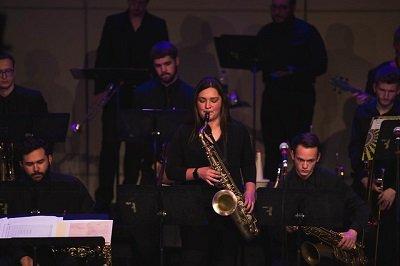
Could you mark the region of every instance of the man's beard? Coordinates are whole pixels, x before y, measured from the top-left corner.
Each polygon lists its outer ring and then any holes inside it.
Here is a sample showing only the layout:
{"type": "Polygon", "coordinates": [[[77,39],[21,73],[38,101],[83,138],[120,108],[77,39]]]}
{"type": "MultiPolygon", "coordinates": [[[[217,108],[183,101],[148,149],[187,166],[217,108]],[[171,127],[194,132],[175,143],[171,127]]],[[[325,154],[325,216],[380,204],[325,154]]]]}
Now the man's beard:
{"type": "Polygon", "coordinates": [[[43,179],[47,174],[49,170],[48,168],[45,172],[37,172],[30,174],[31,179],[35,181],[42,181],[43,179]]]}
{"type": "Polygon", "coordinates": [[[175,77],[176,76],[169,73],[164,73],[166,74],[161,75],[161,80],[162,82],[167,84],[171,83],[174,79],[175,77]]]}

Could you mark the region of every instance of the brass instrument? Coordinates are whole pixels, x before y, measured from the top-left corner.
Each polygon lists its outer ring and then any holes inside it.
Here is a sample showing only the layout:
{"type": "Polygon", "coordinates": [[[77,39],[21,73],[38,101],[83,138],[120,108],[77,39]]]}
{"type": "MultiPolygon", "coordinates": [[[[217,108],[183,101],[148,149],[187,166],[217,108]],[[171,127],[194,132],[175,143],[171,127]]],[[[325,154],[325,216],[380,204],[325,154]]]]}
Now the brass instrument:
{"type": "Polygon", "coordinates": [[[65,254],[69,256],[77,258],[81,258],[87,260],[91,258],[101,258],[105,261],[103,265],[111,266],[112,264],[111,249],[111,245],[105,245],[103,246],[99,246],[93,247],[85,246],[73,247],[57,249],[55,248],[52,249],[52,252],[56,254],[65,254]]]}
{"type": "Polygon", "coordinates": [[[332,230],[329,230],[322,227],[305,226],[301,226],[300,229],[302,229],[305,234],[310,235],[320,240],[321,242],[315,244],[308,241],[303,242],[300,248],[302,256],[306,262],[310,265],[317,265],[323,257],[335,259],[341,263],[347,265],[357,266],[358,265],[367,265],[367,260],[364,252],[362,243],[357,242],[354,248],[349,250],[347,249],[342,249],[337,246],[342,238],[341,234],[332,230]]]}
{"type": "Polygon", "coordinates": [[[206,153],[208,161],[209,161],[211,168],[219,172],[221,176],[220,181],[215,185],[221,190],[214,195],[212,202],[213,209],[218,215],[226,216],[230,215],[232,219],[233,219],[241,234],[247,241],[258,235],[259,229],[256,223],[257,221],[254,215],[246,212],[244,204],[244,198],[242,194],[235,184],[231,176],[219,155],[212,142],[207,138],[205,130],[208,125],[209,117],[209,113],[206,113],[205,118],[205,122],[199,131],[199,138],[206,153]]]}
{"type": "Polygon", "coordinates": [[[14,181],[15,179],[14,158],[14,145],[11,141],[11,143],[5,142],[0,142],[0,182],[7,181],[14,181]]]}
{"type": "Polygon", "coordinates": [[[117,90],[117,86],[113,83],[112,82],[107,85],[106,90],[104,94],[100,100],[96,102],[93,106],[90,107],[88,112],[84,118],[83,120],[71,122],[70,129],[73,133],[79,133],[82,127],[82,126],[92,120],[101,110],[111,99],[116,92],[117,90]]]}

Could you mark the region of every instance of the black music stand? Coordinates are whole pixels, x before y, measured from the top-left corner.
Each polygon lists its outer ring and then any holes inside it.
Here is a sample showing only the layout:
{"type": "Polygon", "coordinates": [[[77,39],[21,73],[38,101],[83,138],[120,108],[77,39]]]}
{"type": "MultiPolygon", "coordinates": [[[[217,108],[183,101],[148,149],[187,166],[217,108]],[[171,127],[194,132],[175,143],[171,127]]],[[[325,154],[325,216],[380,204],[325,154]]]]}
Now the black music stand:
{"type": "Polygon", "coordinates": [[[122,185],[118,187],[117,200],[117,206],[120,212],[121,218],[121,223],[128,227],[133,228],[142,224],[151,225],[159,225],[159,237],[160,259],[160,265],[164,265],[164,246],[163,225],[204,225],[208,224],[207,213],[209,208],[211,211],[211,201],[212,195],[199,186],[188,186],[152,187],[129,185],[122,185]]]}
{"type": "Polygon", "coordinates": [[[70,114],[66,113],[45,113],[43,114],[0,114],[0,139],[6,141],[14,142],[22,141],[27,136],[32,135],[43,139],[51,143],[60,142],[65,142],[70,114]]]}
{"type": "MultiPolygon", "coordinates": [[[[400,191],[400,185],[399,187],[400,179],[399,167],[400,161],[399,159],[400,155],[400,140],[395,137],[394,130],[396,127],[400,127],[400,120],[384,120],[381,125],[378,139],[376,143],[375,160],[388,160],[392,162],[396,165],[394,170],[395,174],[395,187],[397,192],[400,191]]],[[[400,235],[399,231],[400,221],[400,202],[398,193],[396,193],[396,197],[395,201],[396,207],[396,225],[396,253],[399,254],[399,239],[400,235]]]]}
{"type": "MultiPolygon", "coordinates": [[[[176,130],[188,117],[190,113],[188,110],[180,109],[129,109],[125,110],[121,110],[118,119],[118,133],[120,140],[127,141],[134,141],[147,139],[152,146],[152,152],[153,158],[152,158],[154,169],[156,169],[156,165],[159,158],[161,147],[163,143],[168,143],[176,130]]],[[[155,170],[155,181],[157,177],[157,174],[155,170]]]]}
{"type": "MultiPolygon", "coordinates": [[[[71,68],[70,71],[73,77],[77,79],[85,80],[85,101],[86,111],[87,115],[90,112],[89,101],[88,80],[97,80],[95,81],[103,80],[114,85],[116,89],[116,120],[120,109],[120,104],[119,85],[124,82],[140,83],[144,81],[149,77],[149,73],[147,69],[137,68],[71,68]]],[[[86,175],[89,176],[90,167],[89,162],[90,154],[89,149],[90,151],[90,135],[89,129],[90,131],[89,123],[86,123],[86,175]]]]}
{"type": "Polygon", "coordinates": [[[259,61],[257,53],[257,36],[241,35],[222,35],[219,37],[215,37],[214,42],[216,49],[219,61],[220,66],[224,68],[239,69],[250,70],[252,74],[253,80],[252,84],[253,100],[253,130],[252,134],[253,138],[253,148],[255,148],[256,130],[256,74],[259,69],[259,61]]]}
{"type": "Polygon", "coordinates": [[[286,189],[286,191],[282,188],[257,188],[257,198],[255,210],[256,215],[260,224],[269,226],[280,225],[298,225],[298,214],[303,213],[302,225],[319,226],[334,228],[341,228],[343,225],[343,220],[345,216],[344,211],[344,197],[343,193],[336,190],[330,189],[317,190],[311,189],[286,189]]]}
{"type": "MultiPolygon", "coordinates": [[[[282,256],[287,253],[287,243],[286,226],[321,226],[333,229],[339,229],[343,227],[345,214],[344,212],[344,197],[343,193],[336,190],[328,189],[321,190],[307,189],[289,189],[284,187],[276,189],[272,188],[261,188],[257,189],[257,199],[255,209],[256,216],[260,225],[262,225],[276,228],[281,234],[282,239],[281,252],[282,256]]],[[[300,251],[301,237],[299,233],[295,239],[297,250],[297,261],[300,262],[300,251]]]]}
{"type": "Polygon", "coordinates": [[[24,247],[28,246],[33,248],[33,266],[39,265],[37,263],[37,249],[41,247],[50,247],[58,249],[80,246],[95,247],[99,246],[103,247],[105,244],[104,237],[38,237],[36,238],[6,238],[0,239],[0,247],[4,248],[5,247],[24,247]]]}

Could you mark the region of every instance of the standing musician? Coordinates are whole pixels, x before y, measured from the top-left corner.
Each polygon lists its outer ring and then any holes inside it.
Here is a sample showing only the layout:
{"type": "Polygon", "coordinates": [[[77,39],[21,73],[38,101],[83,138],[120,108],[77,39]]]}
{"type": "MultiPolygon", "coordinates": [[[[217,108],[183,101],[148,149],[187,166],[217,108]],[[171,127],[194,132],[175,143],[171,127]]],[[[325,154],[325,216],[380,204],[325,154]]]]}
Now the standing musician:
{"type": "MultiPolygon", "coordinates": [[[[108,16],[104,24],[95,64],[96,68],[146,68],[151,69],[151,62],[149,58],[149,53],[152,46],[156,43],[163,40],[168,40],[168,34],[166,22],[165,20],[151,14],[147,11],[147,7],[150,0],[128,0],[128,9],[124,12],[108,16]]],[[[132,87],[146,81],[147,77],[136,77],[136,81],[131,84],[126,84],[121,88],[118,101],[115,96],[103,109],[102,120],[102,140],[99,165],[99,186],[95,193],[96,203],[96,210],[101,211],[108,211],[113,197],[113,187],[118,172],[120,144],[121,143],[118,137],[117,122],[116,116],[119,108],[124,109],[132,108],[132,87]]],[[[140,164],[141,158],[137,156],[135,151],[137,148],[134,143],[127,143],[125,148],[124,169],[124,176],[132,179],[138,176],[140,168],[140,164]]],[[[97,98],[100,99],[104,97],[106,82],[100,81],[96,83],[95,93],[97,98]]]]}
{"type": "MultiPolygon", "coordinates": [[[[349,153],[354,174],[353,188],[361,194],[368,188],[368,178],[362,160],[362,155],[363,149],[370,126],[371,119],[376,116],[396,116],[400,115],[400,103],[395,99],[400,92],[400,71],[396,68],[389,68],[385,66],[377,70],[374,82],[374,91],[377,98],[369,102],[365,103],[357,108],[353,121],[352,132],[349,147],[349,153]]],[[[379,236],[378,259],[379,265],[395,265],[398,257],[395,253],[395,233],[396,219],[395,212],[396,208],[395,203],[395,198],[397,195],[395,188],[395,170],[396,162],[393,154],[393,159],[384,161],[374,161],[374,169],[367,169],[374,176],[379,176],[382,168],[385,168],[384,185],[383,189],[378,187],[376,184],[372,184],[372,191],[377,195],[378,199],[377,203],[379,208],[382,212],[379,236]]]]}
{"type": "MultiPolygon", "coordinates": [[[[203,186],[217,192],[216,184],[221,177],[219,172],[211,168],[205,152],[199,139],[199,130],[204,124],[205,115],[209,114],[208,132],[212,135],[220,155],[238,188],[244,193],[246,212],[252,212],[255,204],[255,158],[249,134],[243,125],[229,117],[228,103],[221,84],[216,78],[205,77],[199,82],[195,90],[194,107],[194,121],[189,124],[182,125],[174,135],[167,153],[168,159],[166,170],[168,178],[182,183],[203,186]]],[[[182,252],[182,265],[236,265],[240,242],[239,232],[230,218],[218,216],[215,214],[210,217],[209,226],[181,226],[182,252]]]]}
{"type": "Polygon", "coordinates": [[[295,17],[296,0],[272,0],[270,5],[272,22],[262,27],[258,33],[260,65],[262,71],[265,88],[263,94],[261,110],[261,118],[262,132],[265,149],[265,157],[264,172],[267,178],[273,180],[279,163],[279,154],[278,147],[281,142],[290,140],[297,134],[310,131],[313,117],[315,101],[315,90],[314,85],[316,77],[326,72],[327,64],[327,56],[324,43],[317,29],[305,21],[295,17]],[[282,107],[282,99],[285,99],[285,105],[282,107]]]}
{"type": "MultiPolygon", "coordinates": [[[[179,78],[178,71],[179,63],[178,50],[173,44],[168,41],[162,41],[155,44],[150,51],[150,57],[153,63],[153,67],[157,76],[151,80],[138,86],[134,92],[134,107],[138,109],[159,109],[172,112],[177,111],[190,110],[193,102],[193,87],[189,85],[179,78]]],[[[142,167],[142,184],[154,184],[156,180],[154,180],[154,173],[150,170],[152,162],[152,153],[150,144],[143,148],[144,151],[142,167]]],[[[124,183],[131,183],[136,184],[136,180],[126,177],[124,183]]],[[[180,119],[177,115],[176,119],[180,119]]]]}
{"type": "MultiPolygon", "coordinates": [[[[342,178],[337,176],[336,174],[318,165],[320,158],[320,143],[318,137],[312,133],[303,133],[295,137],[291,143],[291,155],[294,165],[293,169],[289,172],[286,178],[285,185],[286,189],[308,189],[316,191],[320,191],[331,190],[336,192],[343,196],[343,204],[345,217],[343,217],[343,224],[345,228],[338,228],[334,230],[344,230],[340,233],[341,239],[336,243],[331,243],[341,249],[348,250],[354,248],[356,244],[357,238],[366,224],[368,219],[369,211],[366,205],[362,200],[348,185],[344,183],[342,178]]],[[[302,206],[311,215],[316,215],[322,210],[313,208],[312,206],[302,206]]],[[[320,265],[337,265],[337,261],[334,262],[329,260],[320,265]]],[[[298,227],[290,227],[286,230],[290,233],[297,231],[298,227]]],[[[294,247],[292,245],[293,251],[290,255],[296,254],[294,247]]],[[[292,241],[289,245],[297,241],[292,241]]],[[[322,262],[327,258],[323,258],[322,262]]]]}
{"type": "Polygon", "coordinates": [[[355,93],[354,95],[356,98],[357,103],[360,105],[364,103],[372,96],[376,96],[374,89],[374,85],[376,76],[378,72],[378,70],[383,71],[381,70],[385,68],[390,69],[399,69],[400,71],[400,26],[395,30],[393,38],[393,46],[395,54],[395,56],[393,60],[387,61],[382,63],[376,67],[370,70],[368,73],[367,81],[365,91],[364,93],[355,93]]]}

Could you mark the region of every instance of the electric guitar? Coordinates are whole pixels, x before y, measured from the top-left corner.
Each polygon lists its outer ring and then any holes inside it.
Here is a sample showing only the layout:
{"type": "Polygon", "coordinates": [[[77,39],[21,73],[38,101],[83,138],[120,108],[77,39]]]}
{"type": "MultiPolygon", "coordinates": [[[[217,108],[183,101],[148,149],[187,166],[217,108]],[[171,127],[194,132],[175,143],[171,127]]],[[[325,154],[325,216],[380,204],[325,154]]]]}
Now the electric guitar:
{"type": "Polygon", "coordinates": [[[366,93],[361,89],[355,87],[349,84],[348,79],[340,76],[335,76],[329,80],[329,82],[334,88],[335,91],[338,87],[341,91],[344,91],[352,93],[362,94],[366,96],[367,96],[366,102],[370,101],[374,99],[374,97],[366,93]]]}

